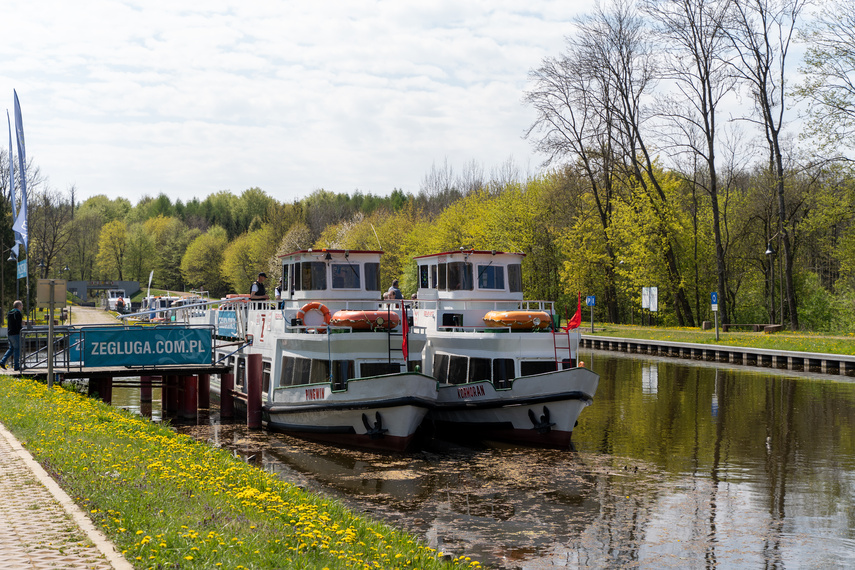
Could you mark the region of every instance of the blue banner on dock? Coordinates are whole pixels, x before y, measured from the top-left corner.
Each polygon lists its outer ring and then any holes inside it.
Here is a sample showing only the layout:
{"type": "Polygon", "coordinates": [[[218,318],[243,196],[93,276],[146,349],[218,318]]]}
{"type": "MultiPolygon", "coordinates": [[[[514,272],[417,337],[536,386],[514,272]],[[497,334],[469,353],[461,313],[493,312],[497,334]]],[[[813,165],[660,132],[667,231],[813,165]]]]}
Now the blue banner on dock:
{"type": "Polygon", "coordinates": [[[155,328],[96,330],[87,330],[83,336],[84,352],[82,364],[86,367],[135,366],[148,366],[198,364],[210,364],[212,360],[212,341],[211,330],[207,328],[159,327],[155,328]]]}

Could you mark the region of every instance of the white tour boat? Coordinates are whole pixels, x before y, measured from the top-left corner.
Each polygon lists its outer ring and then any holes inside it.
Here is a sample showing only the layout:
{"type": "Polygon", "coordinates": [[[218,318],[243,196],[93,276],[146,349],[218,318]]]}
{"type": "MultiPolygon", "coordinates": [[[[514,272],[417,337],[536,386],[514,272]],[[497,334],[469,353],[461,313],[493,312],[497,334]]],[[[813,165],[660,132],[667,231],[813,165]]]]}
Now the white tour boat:
{"type": "Polygon", "coordinates": [[[106,291],[106,310],[115,311],[122,313],[131,311],[131,301],[124,290],[120,289],[114,289],[106,291]]]}
{"type": "Polygon", "coordinates": [[[581,410],[592,403],[599,379],[597,374],[579,365],[577,355],[580,333],[554,329],[555,318],[552,301],[524,301],[522,290],[522,254],[491,251],[461,250],[417,257],[419,285],[416,304],[413,310],[415,326],[425,328],[426,340],[423,356],[423,371],[439,381],[437,402],[429,417],[438,436],[445,438],[477,438],[551,447],[567,447],[581,410]]]}
{"type": "Polygon", "coordinates": [[[268,288],[269,301],[250,301],[247,295],[232,295],[216,310],[195,311],[189,322],[215,325],[217,337],[240,347],[219,349],[221,357],[234,350],[228,357],[235,368],[236,389],[245,385],[246,356],[254,353],[263,356],[263,417],[268,427],[319,440],[360,447],[399,451],[408,447],[427,412],[436,403],[437,380],[418,372],[425,339],[424,330],[409,325],[410,316],[404,317],[403,302],[382,301],[379,276],[381,251],[305,250],[281,256],[283,291],[281,300],[272,299],[273,287],[268,288]]]}

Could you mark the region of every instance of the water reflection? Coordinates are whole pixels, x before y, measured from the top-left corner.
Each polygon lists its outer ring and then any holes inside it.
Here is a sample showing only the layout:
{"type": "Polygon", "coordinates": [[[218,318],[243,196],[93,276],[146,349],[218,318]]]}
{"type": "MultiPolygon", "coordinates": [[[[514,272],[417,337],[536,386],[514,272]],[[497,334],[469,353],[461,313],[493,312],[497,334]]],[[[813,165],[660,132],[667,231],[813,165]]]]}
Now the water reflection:
{"type": "MultiPolygon", "coordinates": [[[[215,411],[192,425],[179,425],[176,429],[238,452],[244,458],[306,488],[337,497],[350,506],[419,534],[438,549],[469,555],[497,568],[588,567],[626,566],[691,568],[794,567],[853,567],[855,561],[855,384],[836,378],[813,375],[790,376],[776,371],[694,365],[665,359],[621,357],[593,351],[582,358],[602,376],[594,405],[584,410],[574,437],[577,452],[492,447],[474,448],[443,446],[400,456],[337,449],[267,432],[249,432],[240,425],[220,425],[215,411]]],[[[155,401],[152,414],[157,417],[161,406],[155,401]]]]}

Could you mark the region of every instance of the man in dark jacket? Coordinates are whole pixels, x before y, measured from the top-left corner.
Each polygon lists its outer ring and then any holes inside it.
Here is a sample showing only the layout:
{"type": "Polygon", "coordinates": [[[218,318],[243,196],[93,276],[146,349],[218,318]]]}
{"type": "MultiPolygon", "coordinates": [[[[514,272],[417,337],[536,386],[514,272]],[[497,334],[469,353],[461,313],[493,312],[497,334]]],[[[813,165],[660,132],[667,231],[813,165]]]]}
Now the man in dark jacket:
{"type": "Polygon", "coordinates": [[[269,296],[266,294],[266,290],[264,284],[267,276],[264,272],[260,272],[256,281],[252,284],[250,292],[250,300],[268,300],[269,296]]]}
{"type": "Polygon", "coordinates": [[[15,371],[20,369],[20,335],[22,328],[22,312],[23,304],[21,300],[16,300],[13,305],[13,309],[7,314],[8,334],[8,339],[9,347],[0,361],[0,368],[6,369],[6,363],[10,356],[14,356],[13,361],[15,371]]]}

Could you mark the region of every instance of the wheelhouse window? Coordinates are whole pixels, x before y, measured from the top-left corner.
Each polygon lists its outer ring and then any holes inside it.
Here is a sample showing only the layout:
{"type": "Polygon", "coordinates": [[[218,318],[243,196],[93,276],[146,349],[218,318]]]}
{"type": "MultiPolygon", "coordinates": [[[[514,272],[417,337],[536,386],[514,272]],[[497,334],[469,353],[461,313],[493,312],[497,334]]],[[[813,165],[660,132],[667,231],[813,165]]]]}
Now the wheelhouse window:
{"type": "Polygon", "coordinates": [[[429,267],[425,265],[419,267],[419,287],[423,289],[429,288],[429,267]]]}
{"type": "Polygon", "coordinates": [[[452,291],[455,290],[473,290],[473,285],[472,264],[465,262],[452,262],[445,264],[439,264],[439,289],[452,291]]]}
{"type": "Polygon", "coordinates": [[[486,265],[478,265],[478,285],[479,289],[505,290],[504,277],[504,266],[486,265]]]}
{"type": "Polygon", "coordinates": [[[355,264],[331,264],[332,278],[332,285],[333,289],[360,289],[360,283],[359,266],[355,264]]]}
{"type": "Polygon", "coordinates": [[[508,265],[508,283],[510,292],[522,292],[522,273],[520,264],[508,265]]]}
{"type": "Polygon", "coordinates": [[[282,298],[286,298],[289,286],[290,286],[289,275],[289,271],[290,265],[284,264],[282,269],[282,298]]]}
{"type": "Polygon", "coordinates": [[[302,290],[306,291],[311,290],[327,290],[326,265],[324,262],[301,262],[302,290]]]}
{"type": "Polygon", "coordinates": [[[431,265],[431,285],[429,285],[433,288],[437,288],[438,286],[437,270],[437,266],[435,265],[431,265]]]}
{"type": "Polygon", "coordinates": [[[365,263],[363,267],[364,271],[365,286],[365,290],[370,291],[380,291],[380,281],[379,277],[380,269],[380,264],[379,263],[365,263]]]}

